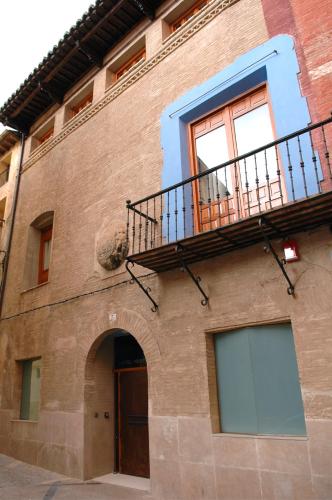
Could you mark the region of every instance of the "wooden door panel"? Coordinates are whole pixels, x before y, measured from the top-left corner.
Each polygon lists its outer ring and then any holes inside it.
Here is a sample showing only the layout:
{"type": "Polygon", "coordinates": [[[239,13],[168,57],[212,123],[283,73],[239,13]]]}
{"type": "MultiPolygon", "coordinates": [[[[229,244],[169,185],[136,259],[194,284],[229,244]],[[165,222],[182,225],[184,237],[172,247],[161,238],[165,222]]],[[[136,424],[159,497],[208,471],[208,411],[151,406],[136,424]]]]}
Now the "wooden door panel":
{"type": "Polygon", "coordinates": [[[149,446],[148,423],[148,388],[147,373],[146,369],[137,369],[139,370],[123,371],[119,371],[119,467],[121,473],[131,475],[145,477],[149,477],[149,446]]]}

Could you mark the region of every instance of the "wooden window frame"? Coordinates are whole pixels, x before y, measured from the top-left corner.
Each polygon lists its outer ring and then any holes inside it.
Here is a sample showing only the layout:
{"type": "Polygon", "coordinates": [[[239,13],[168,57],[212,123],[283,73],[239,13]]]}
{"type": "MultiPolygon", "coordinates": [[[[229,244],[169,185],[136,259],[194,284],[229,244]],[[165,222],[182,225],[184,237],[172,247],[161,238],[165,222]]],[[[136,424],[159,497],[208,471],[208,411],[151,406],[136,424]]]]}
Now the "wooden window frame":
{"type": "Polygon", "coordinates": [[[128,60],[117,70],[115,71],[114,76],[114,80],[115,82],[119,80],[121,78],[136,64],[142,60],[145,60],[146,56],[146,51],[145,46],[144,48],[140,50],[136,53],[128,60]]]}
{"type": "Polygon", "coordinates": [[[72,118],[82,111],[89,105],[92,103],[93,99],[93,92],[91,91],[86,95],[76,104],[72,106],[71,107],[70,109],[72,118]]]}
{"type": "MultiPolygon", "coordinates": [[[[229,155],[229,159],[235,158],[237,154],[236,136],[235,131],[234,120],[263,105],[267,104],[269,113],[273,136],[276,137],[276,130],[274,120],[273,112],[269,95],[268,85],[265,83],[257,86],[229,101],[189,124],[189,154],[191,175],[197,175],[199,171],[197,162],[196,145],[195,139],[206,134],[208,132],[205,130],[195,135],[194,130],[199,124],[212,118],[219,113],[224,112],[223,123],[219,122],[210,128],[209,131],[216,129],[224,124],[226,134],[227,144],[229,155]],[[265,91],[265,99],[256,102],[250,109],[245,109],[237,111],[234,109],[239,103],[245,99],[249,99],[256,93],[261,91],[265,91]]],[[[194,220],[196,231],[202,231],[200,208],[197,201],[195,202],[194,220]]],[[[285,176],[281,160],[280,162],[282,191],[284,196],[286,196],[285,176]]],[[[199,200],[199,186],[197,180],[193,185],[193,191],[194,199],[199,200]]],[[[244,194],[241,182],[238,182],[239,191],[237,198],[242,199],[244,194]]],[[[231,176],[234,183],[235,181],[235,171],[233,167],[231,176]]],[[[235,198],[235,211],[238,210],[238,202],[235,198]]],[[[240,179],[239,167],[237,165],[237,177],[240,179]]]]}
{"type": "Polygon", "coordinates": [[[54,133],[54,127],[52,127],[46,131],[39,139],[39,141],[40,145],[44,143],[48,140],[53,137],[54,133]]]}
{"type": "Polygon", "coordinates": [[[208,0],[200,0],[197,2],[183,13],[174,21],[170,24],[171,32],[172,33],[173,33],[179,29],[184,24],[190,19],[200,12],[205,6],[208,2],[208,0]]]}
{"type": "Polygon", "coordinates": [[[51,241],[52,239],[53,226],[52,225],[40,231],[40,241],[39,252],[38,275],[38,284],[40,284],[44,283],[48,281],[49,268],[45,269],[43,267],[45,252],[45,246],[46,242],[51,241]]]}

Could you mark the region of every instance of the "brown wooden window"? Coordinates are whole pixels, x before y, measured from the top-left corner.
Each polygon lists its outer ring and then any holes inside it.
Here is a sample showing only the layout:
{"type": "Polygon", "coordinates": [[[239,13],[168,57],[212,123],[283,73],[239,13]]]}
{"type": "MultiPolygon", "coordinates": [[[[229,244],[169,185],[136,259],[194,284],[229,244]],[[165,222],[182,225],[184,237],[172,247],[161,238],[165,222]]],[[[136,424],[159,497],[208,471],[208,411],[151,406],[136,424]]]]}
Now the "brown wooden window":
{"type": "Polygon", "coordinates": [[[178,29],[191,18],[200,12],[204,6],[208,3],[208,0],[204,0],[196,3],[189,9],[174,21],[171,25],[171,32],[175,32],[178,29]]]}
{"type": "Polygon", "coordinates": [[[93,97],[93,93],[91,92],[83,98],[76,104],[71,107],[71,117],[74,117],[86,107],[90,104],[92,103],[93,97]]]}
{"type": "Polygon", "coordinates": [[[52,137],[53,137],[54,132],[54,128],[52,127],[46,131],[39,139],[39,143],[42,144],[46,142],[46,141],[52,137]]]}
{"type": "MultiPolygon", "coordinates": [[[[201,178],[195,185],[196,209],[196,218],[197,226],[203,230],[209,230],[224,224],[235,222],[238,216],[245,217],[269,208],[280,205],[282,200],[286,200],[286,193],[282,173],[281,162],[276,156],[276,151],[273,147],[246,159],[229,165],[201,178]]],[[[218,166],[240,155],[245,154],[270,142],[274,141],[274,129],[269,105],[267,88],[264,86],[225,106],[191,125],[193,158],[192,165],[194,174],[201,173],[218,166]]]]}
{"type": "Polygon", "coordinates": [[[140,61],[145,59],[146,55],[145,48],[143,48],[124,64],[115,72],[114,81],[118,80],[123,76],[135,65],[140,61]]]}
{"type": "Polygon", "coordinates": [[[42,230],[41,229],[40,238],[39,260],[38,273],[38,284],[44,283],[48,281],[49,266],[50,260],[50,256],[52,236],[52,231],[53,227],[49,225],[49,227],[42,230]]]}

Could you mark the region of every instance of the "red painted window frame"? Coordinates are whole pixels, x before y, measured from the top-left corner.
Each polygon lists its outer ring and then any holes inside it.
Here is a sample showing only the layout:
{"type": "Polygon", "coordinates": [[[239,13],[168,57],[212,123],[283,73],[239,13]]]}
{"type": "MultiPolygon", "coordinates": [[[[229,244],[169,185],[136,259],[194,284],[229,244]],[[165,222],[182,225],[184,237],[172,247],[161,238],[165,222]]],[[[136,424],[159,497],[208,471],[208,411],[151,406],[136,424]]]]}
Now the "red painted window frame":
{"type": "Polygon", "coordinates": [[[145,59],[146,55],[146,51],[145,48],[144,48],[139,51],[121,66],[115,73],[114,77],[114,81],[115,81],[119,80],[123,75],[129,71],[131,67],[132,67],[140,61],[145,59]]]}
{"type": "Polygon", "coordinates": [[[48,280],[49,269],[43,269],[43,265],[45,252],[45,243],[52,240],[52,234],[53,226],[49,226],[41,231],[40,238],[39,256],[38,271],[38,284],[41,284],[47,282],[48,280]]]}
{"type": "Polygon", "coordinates": [[[174,21],[170,25],[172,33],[176,31],[178,29],[191,18],[200,12],[204,6],[208,3],[208,0],[201,0],[197,2],[193,5],[193,6],[183,13],[174,21]]]}
{"type": "Polygon", "coordinates": [[[85,96],[76,104],[71,107],[71,114],[73,118],[75,116],[90,104],[92,103],[93,97],[93,93],[91,92],[85,96]]]}
{"type": "Polygon", "coordinates": [[[54,131],[54,127],[52,127],[46,131],[39,139],[39,143],[42,144],[52,137],[53,137],[54,131]]]}

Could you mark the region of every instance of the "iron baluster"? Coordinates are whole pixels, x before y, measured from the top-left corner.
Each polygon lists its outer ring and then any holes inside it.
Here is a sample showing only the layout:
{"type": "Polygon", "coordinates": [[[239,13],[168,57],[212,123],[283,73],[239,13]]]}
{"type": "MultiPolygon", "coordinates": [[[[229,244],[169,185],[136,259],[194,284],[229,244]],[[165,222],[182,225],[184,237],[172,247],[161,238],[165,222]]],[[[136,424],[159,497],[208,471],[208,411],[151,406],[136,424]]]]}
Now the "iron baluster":
{"type": "Polygon", "coordinates": [[[202,230],[204,229],[203,224],[203,202],[201,188],[201,179],[203,178],[199,178],[198,182],[199,192],[199,205],[200,223],[200,229],[202,230]]]}
{"type": "Polygon", "coordinates": [[[182,186],[182,199],[183,207],[182,205],[183,221],[183,236],[185,239],[186,235],[186,206],[185,193],[185,189],[183,184],[182,186]]]}
{"type": "Polygon", "coordinates": [[[305,166],[303,158],[302,150],[301,146],[301,142],[299,136],[297,136],[297,140],[299,153],[300,159],[300,166],[302,173],[302,175],[304,187],[306,197],[308,197],[307,185],[306,180],[305,170],[305,166]]]}
{"type": "Polygon", "coordinates": [[[229,203],[229,199],[230,193],[228,189],[228,182],[227,167],[224,168],[225,180],[225,194],[227,210],[228,223],[230,224],[231,223],[230,214],[229,203]]]}
{"type": "Polygon", "coordinates": [[[323,139],[325,150],[325,155],[326,161],[330,175],[330,179],[332,180],[332,170],[330,161],[330,157],[327,144],[326,136],[324,126],[323,124],[321,128],[322,131],[323,139]]]}
{"type": "Polygon", "coordinates": [[[272,208],[272,204],[270,186],[270,178],[268,166],[267,155],[267,151],[265,148],[264,153],[264,160],[265,164],[266,178],[268,193],[270,208],[272,208]]]}
{"type": "Polygon", "coordinates": [[[313,140],[311,131],[309,131],[310,142],[311,146],[312,155],[312,159],[314,167],[315,174],[318,192],[319,193],[321,193],[321,188],[319,180],[317,164],[317,159],[316,154],[314,148],[313,140]]]}
{"type": "Polygon", "coordinates": [[[132,236],[132,254],[136,253],[135,252],[135,240],[136,226],[135,215],[136,217],[136,213],[134,210],[133,215],[133,219],[132,236]]]}
{"type": "Polygon", "coordinates": [[[242,219],[241,218],[241,211],[240,198],[239,177],[238,166],[235,161],[233,165],[234,168],[235,174],[235,190],[234,188],[236,195],[237,212],[238,220],[242,219]]]}
{"type": "Polygon", "coordinates": [[[170,195],[168,190],[167,195],[167,243],[169,243],[170,229],[170,195]]]}
{"type": "Polygon", "coordinates": [[[283,194],[281,178],[281,172],[279,164],[279,158],[277,146],[276,144],[275,149],[276,158],[277,170],[277,176],[279,189],[281,201],[281,205],[283,205],[283,194]]]}
{"type": "Polygon", "coordinates": [[[131,202],[132,201],[128,200],[126,201],[127,207],[127,217],[126,234],[126,241],[127,247],[129,250],[129,236],[130,218],[130,206],[129,206],[131,202]]]}
{"type": "MultiPolygon", "coordinates": [[[[145,231],[144,238],[145,250],[147,250],[148,244],[148,239],[149,223],[149,219],[147,218],[145,218],[145,231]]],[[[147,215],[149,214],[148,203],[149,200],[147,200],[146,203],[146,209],[147,215]]]]}
{"type": "MultiPolygon", "coordinates": [[[[152,224],[154,225],[151,225],[151,229],[153,226],[153,239],[151,241],[151,248],[154,248],[155,244],[156,234],[156,224],[152,224]]],[[[156,221],[156,199],[154,196],[153,201],[153,210],[154,216],[153,216],[156,221]]],[[[152,234],[151,237],[152,239],[152,234]]]]}
{"type": "Polygon", "coordinates": [[[254,154],[255,172],[256,193],[257,203],[258,201],[259,212],[261,212],[261,205],[260,196],[259,181],[258,172],[257,159],[256,154],[254,154]]]}
{"type": "Polygon", "coordinates": [[[286,142],[286,146],[288,162],[288,169],[290,177],[291,182],[291,186],[292,194],[293,201],[295,201],[295,192],[294,188],[293,171],[293,167],[291,162],[291,158],[289,148],[289,144],[287,140],[286,142]]]}
{"type": "Polygon", "coordinates": [[[164,244],[163,243],[163,194],[160,195],[161,203],[160,221],[160,245],[164,244]]]}
{"type": "Polygon", "coordinates": [[[245,184],[246,190],[247,202],[248,214],[250,217],[250,208],[249,191],[249,184],[248,180],[247,169],[246,158],[244,158],[244,164],[245,180],[245,184]]]}
{"type": "Polygon", "coordinates": [[[192,226],[192,235],[196,234],[195,233],[195,205],[193,183],[194,182],[190,182],[191,190],[191,208],[192,226]]]}
{"type": "Polygon", "coordinates": [[[139,252],[141,252],[141,246],[142,230],[142,207],[140,203],[139,208],[140,213],[139,218],[139,252]]]}
{"type": "Polygon", "coordinates": [[[177,198],[177,187],[175,190],[175,241],[179,240],[178,239],[178,215],[177,198]]]}
{"type": "Polygon", "coordinates": [[[218,226],[222,225],[221,224],[221,197],[219,191],[218,173],[217,171],[216,173],[216,188],[217,194],[216,194],[218,210],[218,226]]]}
{"type": "Polygon", "coordinates": [[[210,174],[206,176],[207,178],[208,196],[208,211],[209,221],[210,231],[212,228],[212,217],[211,202],[211,198],[210,181],[210,174]]]}

